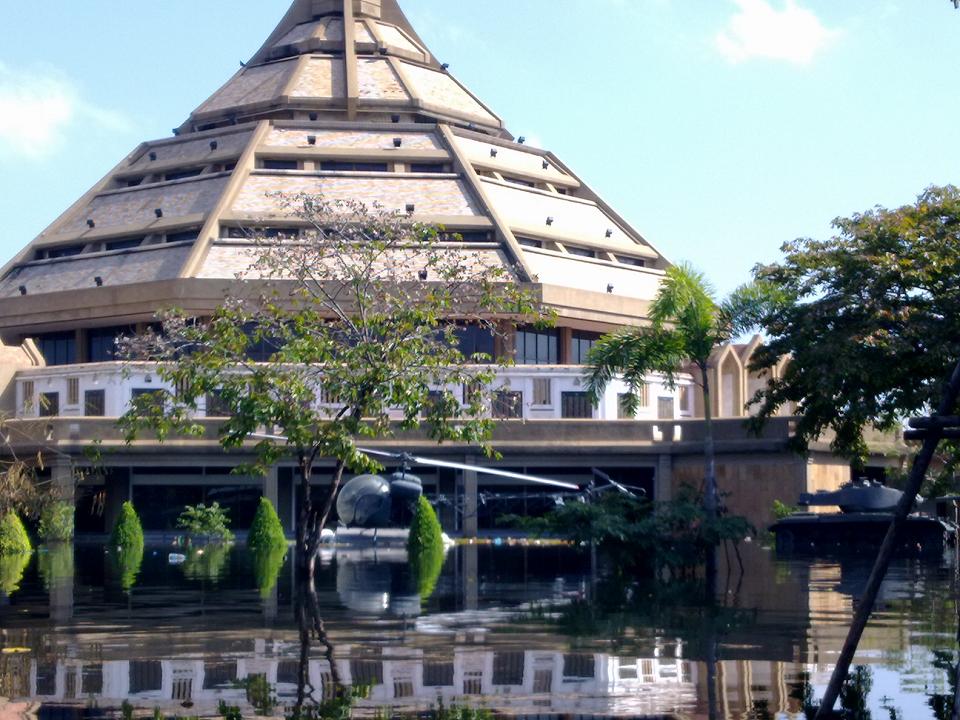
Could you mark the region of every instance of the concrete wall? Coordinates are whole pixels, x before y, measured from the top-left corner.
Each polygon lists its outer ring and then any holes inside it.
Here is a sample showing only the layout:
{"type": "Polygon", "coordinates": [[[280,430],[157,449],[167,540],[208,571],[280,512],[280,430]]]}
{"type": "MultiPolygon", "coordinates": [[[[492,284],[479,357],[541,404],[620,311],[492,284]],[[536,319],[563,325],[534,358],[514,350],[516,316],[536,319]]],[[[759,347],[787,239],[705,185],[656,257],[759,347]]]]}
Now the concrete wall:
{"type": "Polygon", "coordinates": [[[19,370],[43,366],[43,358],[32,341],[28,341],[20,346],[0,345],[0,415],[12,417],[17,414],[17,398],[15,376],[19,370]]]}

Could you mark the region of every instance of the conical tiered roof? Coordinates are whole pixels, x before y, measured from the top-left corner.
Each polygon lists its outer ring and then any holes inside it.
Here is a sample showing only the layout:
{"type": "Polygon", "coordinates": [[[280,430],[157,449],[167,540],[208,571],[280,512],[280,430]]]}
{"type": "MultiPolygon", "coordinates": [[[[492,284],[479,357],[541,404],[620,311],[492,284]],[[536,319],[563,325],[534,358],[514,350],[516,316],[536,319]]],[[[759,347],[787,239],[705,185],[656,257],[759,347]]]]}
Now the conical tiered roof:
{"type": "Polygon", "coordinates": [[[0,287],[0,329],[8,339],[44,330],[148,319],[158,305],[173,302],[197,313],[213,306],[223,296],[223,286],[250,262],[247,228],[258,228],[284,235],[298,232],[297,221],[285,212],[275,193],[308,192],[383,204],[463,236],[450,246],[475,261],[511,267],[520,281],[540,285],[544,300],[567,316],[602,325],[638,321],[653,296],[667,261],[553,154],[515,141],[497,116],[436,61],[393,0],[297,0],[263,46],[229,81],[196,109],[172,138],[143,143],[4,268],[0,287]]]}

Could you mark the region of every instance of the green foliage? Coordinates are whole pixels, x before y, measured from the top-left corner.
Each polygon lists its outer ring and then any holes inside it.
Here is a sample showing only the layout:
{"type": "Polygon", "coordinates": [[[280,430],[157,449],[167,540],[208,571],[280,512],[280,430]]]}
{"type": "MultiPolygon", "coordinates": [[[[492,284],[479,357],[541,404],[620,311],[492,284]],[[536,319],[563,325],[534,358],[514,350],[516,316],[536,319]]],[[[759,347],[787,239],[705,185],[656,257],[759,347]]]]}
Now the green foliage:
{"type": "Polygon", "coordinates": [[[409,560],[412,572],[417,581],[418,591],[422,600],[428,599],[434,590],[444,562],[445,554],[440,523],[433,508],[425,496],[421,495],[418,499],[417,506],[409,532],[407,547],[409,560]]]}
{"type": "Polygon", "coordinates": [[[431,706],[426,715],[427,720],[493,720],[494,716],[492,712],[485,708],[475,708],[456,703],[446,706],[442,696],[438,696],[436,706],[431,706]]]}
{"type": "Polygon", "coordinates": [[[227,574],[226,569],[229,561],[230,545],[217,543],[201,548],[191,549],[187,551],[185,560],[182,566],[185,577],[195,580],[208,580],[216,582],[227,574]]]}
{"type": "Polygon", "coordinates": [[[69,541],[74,537],[75,508],[73,504],[66,501],[58,500],[46,504],[41,511],[38,529],[39,536],[47,542],[69,541]]]}
{"type": "Polygon", "coordinates": [[[0,556],[22,554],[29,554],[32,550],[32,545],[26,530],[18,514],[11,509],[0,518],[0,556]]]}
{"type": "Polygon", "coordinates": [[[121,705],[121,715],[123,720],[133,720],[134,714],[134,707],[128,700],[124,700],[121,705]]]}
{"type": "Polygon", "coordinates": [[[905,415],[925,414],[938,404],[943,386],[960,357],[960,296],[956,291],[960,263],[960,193],[956,187],[929,187],[910,205],[891,210],[880,207],[834,221],[835,235],[826,240],[799,239],[784,245],[782,262],[755,268],[754,275],[760,281],[779,289],[779,300],[760,305],[756,315],[766,330],[767,343],[754,355],[753,370],[776,368],[786,356],[791,360],[754,399],[758,425],[784,407],[796,406],[798,449],[830,430],[833,450],[854,458],[863,458],[866,452],[863,431],[873,426],[885,431],[899,427],[905,415]]]}
{"type": "Polygon", "coordinates": [[[28,553],[17,553],[13,554],[0,555],[0,591],[9,596],[18,590],[23,577],[24,572],[29,564],[31,555],[28,553]]]}
{"type": "Polygon", "coordinates": [[[246,698],[249,704],[254,707],[258,716],[271,716],[277,704],[277,699],[275,695],[273,686],[268,682],[266,676],[262,674],[253,674],[238,682],[238,686],[245,690],[246,698]]]}
{"type": "Polygon", "coordinates": [[[242,714],[240,708],[237,706],[228,705],[224,700],[220,700],[218,704],[218,714],[225,720],[242,720],[242,714]]]}
{"type": "Polygon", "coordinates": [[[195,506],[186,506],[177,521],[177,527],[185,530],[193,536],[206,538],[215,542],[231,542],[234,536],[229,528],[230,522],[227,509],[222,508],[216,501],[208,507],[203,502],[195,506]]]}
{"type": "MultiPolygon", "coordinates": [[[[47,503],[52,502],[55,496],[52,484],[39,482],[36,475],[36,469],[18,461],[0,461],[0,518],[12,511],[17,512],[21,517],[36,518],[47,503]]],[[[42,468],[42,455],[38,455],[36,459],[38,468],[42,468]]]]}
{"type": "Polygon", "coordinates": [[[353,715],[353,708],[357,701],[369,697],[370,687],[363,685],[354,685],[347,688],[336,688],[332,696],[319,703],[295,705],[287,716],[285,720],[350,720],[353,715]]]}
{"type": "Polygon", "coordinates": [[[133,549],[139,547],[142,555],[144,543],[144,537],[141,523],[138,515],[131,501],[125,501],[122,506],[120,513],[111,533],[109,544],[111,548],[133,549]]]}
{"type": "Polygon", "coordinates": [[[276,550],[286,550],[287,543],[282,524],[271,501],[265,497],[261,498],[247,537],[247,546],[253,550],[262,552],[276,550]]]}
{"type": "Polygon", "coordinates": [[[270,598],[287,555],[287,547],[285,543],[282,547],[258,547],[251,550],[255,582],[260,592],[261,598],[265,599],[270,598]]]}
{"type": "Polygon", "coordinates": [[[797,511],[796,507],[787,505],[776,498],[773,503],[773,509],[772,507],[773,514],[776,520],[781,520],[789,516],[797,511]]]}
{"type": "Polygon", "coordinates": [[[165,717],[162,711],[159,707],[155,707],[153,711],[153,720],[165,720],[165,717]]]}
{"type": "Polygon", "coordinates": [[[74,546],[69,543],[57,542],[41,547],[38,556],[38,566],[45,588],[49,591],[59,584],[68,581],[72,583],[74,576],[74,546]]]}
{"type": "Polygon", "coordinates": [[[517,525],[535,534],[548,534],[580,542],[596,542],[603,551],[614,558],[614,566],[622,570],[639,570],[658,571],[667,569],[676,574],[690,573],[704,563],[708,550],[725,541],[738,543],[755,531],[745,518],[721,514],[714,519],[709,518],[697,491],[684,485],[674,499],[656,504],[617,493],[606,493],[591,503],[569,503],[553,509],[542,518],[500,517],[501,524],[517,525]]]}
{"type": "Polygon", "coordinates": [[[114,546],[110,548],[110,556],[112,565],[119,575],[120,588],[128,592],[134,587],[142,564],[144,553],[144,547],[142,543],[125,546],[114,546]]]}

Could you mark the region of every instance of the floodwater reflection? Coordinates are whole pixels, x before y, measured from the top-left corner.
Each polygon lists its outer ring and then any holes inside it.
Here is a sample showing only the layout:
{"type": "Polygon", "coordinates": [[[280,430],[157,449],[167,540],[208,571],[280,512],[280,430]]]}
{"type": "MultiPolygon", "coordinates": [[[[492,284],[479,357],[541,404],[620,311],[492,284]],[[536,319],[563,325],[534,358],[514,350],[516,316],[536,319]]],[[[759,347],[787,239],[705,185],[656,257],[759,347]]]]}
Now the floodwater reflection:
{"type": "MultiPolygon", "coordinates": [[[[269,687],[287,713],[349,698],[350,687],[368,687],[365,697],[350,700],[370,712],[383,707],[420,711],[437,702],[476,704],[516,715],[617,715],[634,717],[751,718],[803,717],[804,701],[821,694],[844,637],[851,610],[869,571],[869,561],[778,560],[769,552],[753,546],[744,557],[748,572],[726,584],[718,604],[705,607],[695,585],[658,585],[591,573],[590,555],[564,548],[462,546],[450,552],[430,597],[423,597],[401,553],[386,551],[323,558],[314,588],[296,587],[289,555],[255,556],[235,546],[172,565],[170,548],[148,547],[136,563],[125,565],[98,546],[41,549],[0,593],[0,697],[111,706],[125,700],[172,715],[215,714],[219,700],[251,712],[249,687],[269,687]],[[708,675],[716,674],[712,704],[708,675]]],[[[899,561],[884,586],[882,603],[861,644],[860,716],[931,719],[949,716],[952,664],[956,662],[956,579],[952,565],[899,561]]]]}

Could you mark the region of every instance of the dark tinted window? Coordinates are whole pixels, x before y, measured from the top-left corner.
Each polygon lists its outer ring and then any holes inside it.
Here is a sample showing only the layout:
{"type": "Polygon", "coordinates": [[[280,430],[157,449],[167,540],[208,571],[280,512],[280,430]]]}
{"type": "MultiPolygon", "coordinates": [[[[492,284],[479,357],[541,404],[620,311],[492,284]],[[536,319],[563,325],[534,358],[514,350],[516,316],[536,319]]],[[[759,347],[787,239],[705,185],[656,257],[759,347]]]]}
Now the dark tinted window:
{"type": "Polygon", "coordinates": [[[563,392],[561,395],[562,418],[592,418],[593,414],[593,407],[590,402],[588,393],[582,392],[563,392]]]}
{"type": "Polygon", "coordinates": [[[75,333],[71,332],[42,335],[37,340],[37,344],[47,364],[51,366],[71,364],[76,362],[76,346],[75,333]]]}
{"type": "Polygon", "coordinates": [[[39,415],[43,417],[54,417],[59,416],[59,393],[55,392],[45,392],[40,395],[39,415]]]}
{"type": "Polygon", "coordinates": [[[268,160],[263,160],[263,168],[273,170],[295,170],[299,169],[299,163],[295,160],[268,160]]]}
{"type": "Polygon", "coordinates": [[[411,172],[418,173],[441,173],[445,172],[445,166],[441,164],[412,163],[410,167],[411,172]]]}
{"type": "Polygon", "coordinates": [[[325,161],[321,163],[321,171],[342,171],[365,172],[385,172],[389,169],[386,163],[353,162],[347,161],[325,161]]]}
{"type": "Polygon", "coordinates": [[[579,365],[587,363],[587,356],[589,351],[600,337],[600,333],[595,333],[580,331],[574,331],[572,335],[570,353],[570,363],[579,365]]]}
{"type": "Polygon", "coordinates": [[[116,359],[116,341],[121,336],[134,334],[134,328],[127,326],[100,328],[88,330],[87,335],[87,357],[89,362],[108,362],[116,359]]]}
{"type": "Polygon", "coordinates": [[[459,350],[465,358],[469,360],[477,354],[482,354],[491,359],[494,357],[494,335],[489,328],[473,325],[458,326],[456,332],[459,350]]]}
{"type": "Polygon", "coordinates": [[[516,363],[521,364],[558,364],[558,330],[518,329],[516,335],[516,363]]]}
{"type": "Polygon", "coordinates": [[[90,417],[103,417],[105,414],[105,390],[101,389],[97,390],[87,390],[84,394],[84,415],[90,417]]]}

